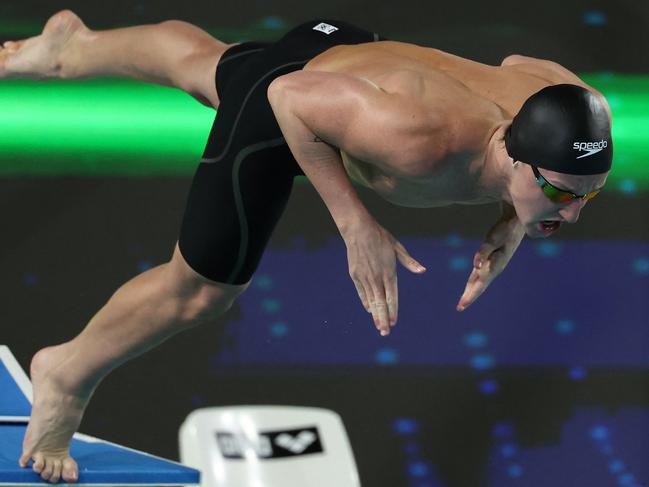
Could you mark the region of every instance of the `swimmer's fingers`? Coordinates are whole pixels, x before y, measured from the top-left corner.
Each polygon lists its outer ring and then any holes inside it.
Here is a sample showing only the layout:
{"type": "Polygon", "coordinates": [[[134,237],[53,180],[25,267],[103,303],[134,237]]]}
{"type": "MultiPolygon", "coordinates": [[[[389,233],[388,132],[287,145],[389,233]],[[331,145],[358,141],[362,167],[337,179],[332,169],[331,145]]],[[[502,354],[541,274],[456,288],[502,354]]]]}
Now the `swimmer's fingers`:
{"type": "Polygon", "coordinates": [[[483,293],[486,288],[484,282],[480,282],[478,269],[474,268],[471,273],[462,295],[456,306],[456,311],[463,311],[470,305],[483,293]]]}
{"type": "MultiPolygon", "coordinates": [[[[474,256],[473,261],[473,267],[476,269],[481,269],[484,264],[485,264],[497,250],[508,251],[511,243],[511,232],[508,232],[508,227],[506,223],[501,221],[495,225],[488,233],[483,243],[474,256]]],[[[495,261],[492,258],[491,266],[493,270],[494,268],[495,261]]]]}
{"type": "Polygon", "coordinates": [[[390,331],[390,326],[396,322],[397,312],[397,296],[396,263],[397,259],[411,271],[420,273],[426,270],[412,258],[401,244],[386,230],[378,224],[367,224],[356,226],[345,232],[343,236],[347,249],[350,276],[354,282],[364,306],[372,313],[375,324],[383,336],[388,335],[390,331]]]}
{"type": "Polygon", "coordinates": [[[456,307],[457,311],[462,311],[476,300],[487,288],[491,283],[505,268],[520,244],[525,234],[524,228],[513,211],[505,207],[501,218],[488,232],[484,242],[473,257],[473,269],[464,292],[456,307]]]}
{"type": "MultiPolygon", "coordinates": [[[[368,312],[372,314],[375,325],[383,337],[389,335],[390,327],[395,325],[398,311],[398,294],[397,287],[396,274],[385,278],[382,286],[375,284],[368,283],[367,288],[372,290],[368,295],[371,297],[366,301],[361,297],[364,306],[368,312]]],[[[360,296],[362,291],[366,288],[360,281],[354,281],[360,296]]],[[[368,294],[364,293],[366,297],[368,294]]]]}
{"type": "Polygon", "coordinates": [[[484,242],[474,256],[473,261],[473,265],[474,269],[481,270],[485,264],[489,264],[487,273],[494,277],[502,271],[511,257],[513,253],[508,246],[498,247],[488,242],[484,242]]]}
{"type": "Polygon", "coordinates": [[[473,261],[473,267],[476,269],[481,269],[484,264],[489,258],[491,254],[495,251],[497,247],[489,242],[484,242],[474,256],[473,261]]]}
{"type": "Polygon", "coordinates": [[[379,280],[364,279],[356,277],[351,277],[360,299],[367,312],[372,314],[373,320],[376,328],[384,336],[388,334],[390,323],[386,313],[387,301],[385,296],[385,292],[382,286],[375,283],[379,280]]]}
{"type": "MultiPolygon", "coordinates": [[[[395,326],[398,315],[398,282],[396,268],[394,272],[385,276],[384,280],[384,284],[386,292],[386,300],[388,308],[390,322],[390,326],[395,326]]],[[[427,270],[423,265],[413,258],[402,244],[395,239],[394,242],[394,249],[397,259],[405,268],[414,273],[421,274],[427,270]]]]}
{"type": "Polygon", "coordinates": [[[395,272],[386,275],[384,279],[384,284],[386,301],[389,321],[389,326],[395,326],[398,314],[398,282],[395,268],[395,272]]]}
{"type": "Polygon", "coordinates": [[[363,306],[368,313],[371,313],[369,302],[365,288],[363,284],[360,280],[356,279],[352,279],[357,291],[359,297],[363,306]]]}
{"type": "Polygon", "coordinates": [[[395,252],[398,259],[401,264],[409,270],[414,273],[423,273],[427,269],[412,257],[401,243],[395,240],[394,247],[395,252]]]}
{"type": "Polygon", "coordinates": [[[503,270],[508,260],[504,258],[505,256],[501,250],[497,250],[489,254],[479,267],[475,265],[466,284],[464,292],[456,306],[457,311],[463,311],[477,299],[488,287],[491,283],[503,270]]]}
{"type": "Polygon", "coordinates": [[[386,297],[385,287],[381,281],[374,280],[370,285],[372,290],[372,297],[370,300],[370,305],[376,327],[378,328],[382,336],[387,336],[390,332],[390,325],[388,307],[386,297]]]}

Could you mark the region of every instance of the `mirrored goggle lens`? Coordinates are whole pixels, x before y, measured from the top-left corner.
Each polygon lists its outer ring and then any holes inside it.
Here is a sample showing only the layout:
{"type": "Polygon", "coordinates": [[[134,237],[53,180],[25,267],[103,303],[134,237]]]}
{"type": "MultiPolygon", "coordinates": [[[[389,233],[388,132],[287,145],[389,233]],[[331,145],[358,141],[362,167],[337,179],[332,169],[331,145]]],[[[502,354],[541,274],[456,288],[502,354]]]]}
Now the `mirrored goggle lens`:
{"type": "MultiPolygon", "coordinates": [[[[562,191],[548,185],[547,185],[543,187],[544,194],[553,201],[562,203],[571,201],[576,197],[571,193],[562,191]]],[[[583,200],[588,201],[594,198],[599,194],[601,190],[596,190],[591,192],[584,195],[583,200]]]]}
{"type": "Polygon", "coordinates": [[[583,199],[585,200],[583,201],[588,201],[594,198],[599,194],[601,190],[595,190],[585,195],[583,199]]]}
{"type": "Polygon", "coordinates": [[[572,193],[562,191],[548,185],[544,185],[543,190],[544,194],[550,199],[555,202],[566,202],[570,201],[574,198],[572,193]]]}

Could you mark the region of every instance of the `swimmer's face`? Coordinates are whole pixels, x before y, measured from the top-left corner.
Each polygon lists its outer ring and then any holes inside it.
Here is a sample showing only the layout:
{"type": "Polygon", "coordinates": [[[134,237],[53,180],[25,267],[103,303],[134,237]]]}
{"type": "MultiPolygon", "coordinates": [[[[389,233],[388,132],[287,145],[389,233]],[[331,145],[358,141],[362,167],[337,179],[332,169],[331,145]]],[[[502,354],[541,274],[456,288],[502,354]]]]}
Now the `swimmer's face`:
{"type": "MultiPolygon", "coordinates": [[[[581,211],[588,202],[581,199],[574,199],[564,202],[555,202],[546,195],[533,172],[532,166],[523,163],[517,162],[514,167],[510,190],[512,201],[519,219],[525,227],[526,233],[530,238],[542,238],[550,236],[558,230],[562,224],[577,222],[581,211]]],[[[545,181],[558,189],[565,190],[578,195],[583,195],[604,187],[608,173],[582,176],[559,173],[541,168],[536,169],[545,181]]]]}

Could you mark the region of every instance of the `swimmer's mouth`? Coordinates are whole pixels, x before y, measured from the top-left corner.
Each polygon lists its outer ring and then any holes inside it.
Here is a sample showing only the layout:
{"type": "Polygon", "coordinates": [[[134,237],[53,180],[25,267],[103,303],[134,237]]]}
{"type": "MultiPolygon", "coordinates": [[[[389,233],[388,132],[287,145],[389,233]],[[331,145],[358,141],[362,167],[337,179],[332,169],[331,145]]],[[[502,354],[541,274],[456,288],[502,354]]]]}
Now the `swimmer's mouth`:
{"type": "Polygon", "coordinates": [[[561,225],[561,221],[550,220],[546,220],[541,222],[540,222],[538,226],[541,231],[546,234],[550,234],[553,233],[559,229],[561,225]]]}

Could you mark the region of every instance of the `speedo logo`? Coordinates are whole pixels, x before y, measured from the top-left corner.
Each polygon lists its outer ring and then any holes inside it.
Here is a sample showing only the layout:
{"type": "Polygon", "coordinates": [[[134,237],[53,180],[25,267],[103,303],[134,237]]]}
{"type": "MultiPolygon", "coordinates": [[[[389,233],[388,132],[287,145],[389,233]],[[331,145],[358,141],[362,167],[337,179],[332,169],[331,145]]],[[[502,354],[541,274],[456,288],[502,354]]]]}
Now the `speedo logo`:
{"type": "Polygon", "coordinates": [[[580,152],[585,151],[588,153],[578,156],[576,159],[587,157],[595,154],[608,147],[608,143],[605,139],[597,142],[574,142],[573,147],[574,150],[578,150],[580,152]]]}

